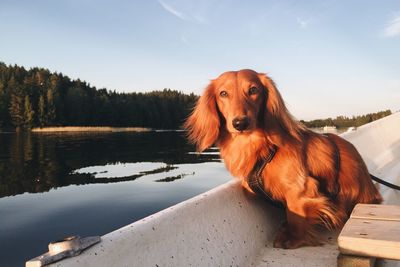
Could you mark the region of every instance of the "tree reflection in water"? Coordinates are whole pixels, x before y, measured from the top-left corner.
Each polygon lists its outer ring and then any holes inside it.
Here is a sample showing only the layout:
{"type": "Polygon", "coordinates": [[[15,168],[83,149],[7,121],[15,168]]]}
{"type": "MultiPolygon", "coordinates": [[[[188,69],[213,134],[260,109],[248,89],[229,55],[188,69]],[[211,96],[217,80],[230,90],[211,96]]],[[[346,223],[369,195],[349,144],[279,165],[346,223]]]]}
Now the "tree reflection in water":
{"type": "Polygon", "coordinates": [[[33,193],[49,191],[51,189],[75,184],[104,183],[117,182],[133,180],[150,174],[165,173],[165,177],[158,178],[156,182],[168,182],[185,177],[192,173],[181,173],[171,176],[166,174],[172,170],[177,169],[179,164],[184,164],[220,161],[218,153],[212,152],[201,154],[194,153],[194,147],[186,143],[184,133],[172,132],[120,133],[81,133],[41,134],[25,133],[15,134],[0,134],[0,197],[15,195],[27,192],[33,193]],[[134,171],[128,175],[120,177],[110,177],[96,178],[96,173],[84,173],[75,171],[90,166],[109,166],[114,164],[135,163],[140,162],[157,162],[166,163],[163,167],[136,172],[134,171]]]}

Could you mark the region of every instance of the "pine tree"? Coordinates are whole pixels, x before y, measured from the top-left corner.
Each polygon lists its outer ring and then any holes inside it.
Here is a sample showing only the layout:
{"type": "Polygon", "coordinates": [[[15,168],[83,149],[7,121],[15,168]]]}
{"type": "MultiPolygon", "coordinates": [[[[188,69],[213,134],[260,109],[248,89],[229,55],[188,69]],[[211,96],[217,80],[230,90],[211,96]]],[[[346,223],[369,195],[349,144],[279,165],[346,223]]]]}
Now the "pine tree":
{"type": "Polygon", "coordinates": [[[43,95],[40,95],[38,105],[38,110],[39,114],[38,115],[39,125],[41,128],[45,125],[46,121],[45,105],[45,101],[43,95]]]}
{"type": "Polygon", "coordinates": [[[30,102],[30,98],[27,94],[25,97],[24,104],[24,125],[26,129],[31,129],[33,125],[34,113],[35,113],[32,107],[31,100],[30,102]]]}
{"type": "Polygon", "coordinates": [[[18,86],[19,87],[14,87],[12,93],[11,93],[9,110],[12,122],[12,123],[16,128],[18,132],[21,128],[23,124],[24,120],[24,101],[21,88],[18,86]]]}
{"type": "Polygon", "coordinates": [[[48,125],[61,124],[62,116],[57,116],[57,111],[61,115],[63,112],[63,108],[61,108],[63,105],[61,98],[60,100],[61,87],[60,78],[57,74],[52,74],[49,78],[50,82],[48,88],[47,87],[46,100],[47,116],[46,121],[46,125],[48,125]]]}
{"type": "Polygon", "coordinates": [[[0,127],[4,126],[4,125],[6,122],[6,118],[8,114],[7,107],[7,102],[5,88],[4,84],[1,80],[0,82],[0,127]]]}

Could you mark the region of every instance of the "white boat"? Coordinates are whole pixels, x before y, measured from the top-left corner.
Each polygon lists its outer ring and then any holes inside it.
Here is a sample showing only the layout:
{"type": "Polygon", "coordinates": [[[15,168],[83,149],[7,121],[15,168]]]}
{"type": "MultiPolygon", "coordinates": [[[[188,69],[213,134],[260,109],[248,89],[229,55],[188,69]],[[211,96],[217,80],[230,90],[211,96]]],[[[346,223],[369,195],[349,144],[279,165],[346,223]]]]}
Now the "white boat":
{"type": "Polygon", "coordinates": [[[336,126],[326,126],[322,127],[322,132],[325,133],[336,133],[337,131],[337,130],[336,126]]]}
{"type": "MultiPolygon", "coordinates": [[[[284,216],[283,211],[273,207],[264,200],[250,196],[241,187],[239,181],[234,180],[219,187],[133,223],[101,237],[102,241],[77,256],[57,262],[52,266],[244,266],[336,266],[338,253],[337,244],[337,233],[328,233],[325,245],[318,247],[306,247],[293,250],[276,249],[272,247],[272,241],[284,216]]],[[[395,184],[400,184],[400,114],[399,112],[341,135],[356,146],[363,157],[371,173],[376,176],[395,184]]],[[[381,185],[379,187],[386,204],[400,204],[400,192],[381,185]]],[[[399,262],[382,260],[378,264],[388,266],[400,266],[399,262]]]]}
{"type": "Polygon", "coordinates": [[[350,127],[345,131],[348,132],[355,131],[356,129],[356,127],[350,127]]]}

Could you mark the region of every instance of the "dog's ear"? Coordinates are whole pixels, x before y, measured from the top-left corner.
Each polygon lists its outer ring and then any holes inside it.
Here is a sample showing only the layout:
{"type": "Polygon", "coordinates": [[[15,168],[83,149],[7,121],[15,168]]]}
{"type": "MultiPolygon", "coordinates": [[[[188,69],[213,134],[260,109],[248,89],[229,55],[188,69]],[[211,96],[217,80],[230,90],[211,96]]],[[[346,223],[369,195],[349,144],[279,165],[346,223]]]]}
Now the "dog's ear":
{"type": "Polygon", "coordinates": [[[188,132],[188,137],[191,142],[197,145],[197,150],[201,152],[213,145],[217,140],[219,136],[220,122],[219,115],[217,109],[213,83],[209,83],[211,84],[205,89],[205,91],[198,101],[192,113],[186,121],[183,126],[188,132]]]}
{"type": "Polygon", "coordinates": [[[304,129],[304,127],[295,120],[287,109],[281,96],[273,80],[264,74],[259,74],[259,78],[266,90],[265,99],[264,123],[265,127],[267,128],[270,126],[278,126],[285,132],[299,141],[301,138],[301,134],[304,129]]]}

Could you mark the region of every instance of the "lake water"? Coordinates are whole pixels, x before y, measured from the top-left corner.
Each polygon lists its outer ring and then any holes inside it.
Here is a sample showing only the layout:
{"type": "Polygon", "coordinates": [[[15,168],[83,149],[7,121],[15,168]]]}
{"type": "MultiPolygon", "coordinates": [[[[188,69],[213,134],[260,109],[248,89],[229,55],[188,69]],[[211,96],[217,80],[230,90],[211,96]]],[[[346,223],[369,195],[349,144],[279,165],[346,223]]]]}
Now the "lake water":
{"type": "Polygon", "coordinates": [[[0,266],[23,266],[25,261],[46,252],[48,243],[72,235],[88,236],[95,235],[103,235],[118,228],[206,191],[231,179],[222,162],[216,149],[212,149],[200,154],[195,153],[194,147],[186,143],[184,133],[171,131],[167,132],[79,134],[0,134],[0,266]]]}

